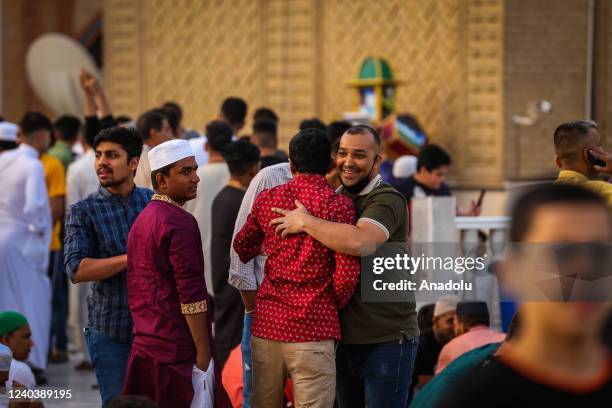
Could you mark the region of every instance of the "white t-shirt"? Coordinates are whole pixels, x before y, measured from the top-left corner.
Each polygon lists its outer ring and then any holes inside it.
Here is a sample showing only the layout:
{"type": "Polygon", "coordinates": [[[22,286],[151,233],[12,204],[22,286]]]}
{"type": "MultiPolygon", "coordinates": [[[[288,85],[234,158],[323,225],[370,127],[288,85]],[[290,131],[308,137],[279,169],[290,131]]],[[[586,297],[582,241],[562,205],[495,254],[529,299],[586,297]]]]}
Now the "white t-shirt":
{"type": "MultiPolygon", "coordinates": [[[[28,365],[24,363],[17,361],[13,359],[9,370],[9,377],[7,381],[8,384],[12,384],[14,380],[15,381],[31,390],[36,389],[36,383],[34,375],[32,371],[28,365]]],[[[9,403],[9,399],[7,394],[0,394],[0,408],[7,408],[9,403]]],[[[0,386],[4,387],[5,383],[0,386]]]]}
{"type": "Polygon", "coordinates": [[[152,148],[145,144],[143,147],[139,162],[134,179],[135,184],[139,187],[144,188],[152,189],[151,172],[150,166],[148,158],[148,153],[152,148]]]}
{"type": "Polygon", "coordinates": [[[66,203],[66,210],[74,204],[82,200],[90,194],[94,192],[98,189],[99,183],[95,168],[95,150],[89,149],[85,154],[73,162],[68,168],[66,178],[66,186],[67,190],[66,203]]]}
{"type": "Polygon", "coordinates": [[[188,140],[194,153],[196,160],[198,166],[205,166],[208,162],[208,154],[204,147],[207,140],[205,135],[199,137],[190,139],[188,140]]]}
{"type": "Polygon", "coordinates": [[[208,164],[198,168],[197,173],[200,179],[197,188],[197,198],[186,202],[184,208],[196,218],[199,228],[201,236],[203,248],[205,277],[208,291],[213,295],[212,278],[212,265],[210,253],[212,226],[212,203],[217,194],[228,184],[230,176],[229,170],[226,162],[218,163],[208,164]]]}

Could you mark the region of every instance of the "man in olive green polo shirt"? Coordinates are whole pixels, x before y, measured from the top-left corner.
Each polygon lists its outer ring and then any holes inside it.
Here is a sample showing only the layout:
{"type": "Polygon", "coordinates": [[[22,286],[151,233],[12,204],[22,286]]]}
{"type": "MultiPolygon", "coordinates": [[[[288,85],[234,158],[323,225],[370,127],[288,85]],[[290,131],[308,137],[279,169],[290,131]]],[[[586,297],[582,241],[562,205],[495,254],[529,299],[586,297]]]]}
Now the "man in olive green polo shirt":
{"type": "Polygon", "coordinates": [[[556,156],[556,163],[560,170],[556,183],[578,184],[597,192],[605,198],[611,208],[612,206],[612,184],[606,181],[596,179],[599,173],[612,173],[612,155],[603,150],[596,123],[592,121],[580,120],[561,124],[554,132],[554,141],[556,156]],[[593,159],[601,160],[605,166],[600,166],[592,162],[593,159]]]}
{"type": "MultiPolygon", "coordinates": [[[[349,304],[341,312],[342,342],[338,347],[336,355],[337,376],[336,394],[339,408],[367,407],[404,408],[407,404],[410,381],[418,344],[418,328],[414,302],[365,303],[361,299],[361,288],[359,284],[349,304]]],[[[372,254],[378,246],[386,242],[406,242],[408,220],[407,205],[404,196],[380,178],[378,170],[381,161],[380,150],[380,139],[376,131],[366,126],[360,125],[349,128],[341,137],[336,158],[336,166],[342,185],[338,191],[353,199],[357,210],[358,220],[356,225],[332,223],[312,216],[297,202],[298,209],[291,211],[276,209],[282,216],[272,222],[283,236],[304,232],[335,251],[355,256],[364,256],[372,254]]]]}

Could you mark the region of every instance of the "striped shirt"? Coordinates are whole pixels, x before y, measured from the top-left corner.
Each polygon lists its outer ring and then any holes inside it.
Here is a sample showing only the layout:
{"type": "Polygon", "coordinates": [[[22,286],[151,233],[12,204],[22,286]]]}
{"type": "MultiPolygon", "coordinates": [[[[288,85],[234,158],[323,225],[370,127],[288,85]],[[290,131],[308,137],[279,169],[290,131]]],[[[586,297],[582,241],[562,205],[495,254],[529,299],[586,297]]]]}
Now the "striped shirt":
{"type": "MultiPolygon", "coordinates": [[[[262,169],[251,182],[242,202],[235,225],[233,236],[234,239],[243,226],[246,222],[248,216],[251,212],[255,200],[260,192],[289,182],[292,178],[290,168],[288,162],[275,165],[262,169]]],[[[239,257],[232,245],[230,253],[230,266],[228,282],[238,290],[257,290],[261,284],[263,280],[266,257],[262,255],[256,257],[245,264],[241,262],[239,257]]]]}
{"type": "MultiPolygon", "coordinates": [[[[97,191],[69,208],[66,222],[64,248],[66,274],[73,279],[83,258],[103,259],[126,254],[128,232],[139,214],[149,202],[153,192],[147,189],[135,187],[127,198],[113,194],[103,187],[99,187],[97,191]]],[[[129,342],[133,339],[132,319],[129,311],[126,275],[125,270],[107,279],[94,282],[87,299],[89,323],[95,330],[118,341],[129,342]]]]}

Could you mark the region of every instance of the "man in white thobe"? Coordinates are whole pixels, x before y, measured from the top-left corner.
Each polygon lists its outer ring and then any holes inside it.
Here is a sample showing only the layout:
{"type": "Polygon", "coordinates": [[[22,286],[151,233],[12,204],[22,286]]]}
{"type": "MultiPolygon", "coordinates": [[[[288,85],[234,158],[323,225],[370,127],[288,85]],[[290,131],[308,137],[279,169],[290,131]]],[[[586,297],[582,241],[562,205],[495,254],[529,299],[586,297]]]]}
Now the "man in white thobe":
{"type": "MultiPolygon", "coordinates": [[[[22,137],[22,142],[17,148],[5,151],[0,154],[0,173],[2,177],[2,194],[0,194],[0,310],[13,310],[24,314],[30,323],[34,345],[29,361],[36,367],[45,370],[50,336],[51,312],[51,285],[47,274],[49,259],[49,249],[51,238],[51,213],[42,164],[39,159],[40,154],[47,149],[50,141],[50,131],[41,129],[22,137]]],[[[17,129],[13,124],[12,131],[16,137],[17,129]]],[[[7,133],[4,122],[2,133],[7,133]]]]}

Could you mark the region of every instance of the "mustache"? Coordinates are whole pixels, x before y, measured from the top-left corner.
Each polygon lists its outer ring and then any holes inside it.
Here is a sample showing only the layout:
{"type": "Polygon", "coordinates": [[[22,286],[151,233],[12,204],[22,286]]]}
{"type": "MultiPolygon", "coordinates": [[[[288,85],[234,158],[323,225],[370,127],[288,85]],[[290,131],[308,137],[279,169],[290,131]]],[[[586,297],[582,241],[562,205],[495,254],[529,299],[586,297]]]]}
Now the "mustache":
{"type": "Polygon", "coordinates": [[[108,167],[104,166],[99,166],[101,167],[98,167],[96,171],[97,171],[97,173],[101,172],[102,171],[112,172],[112,169],[108,167]]]}

